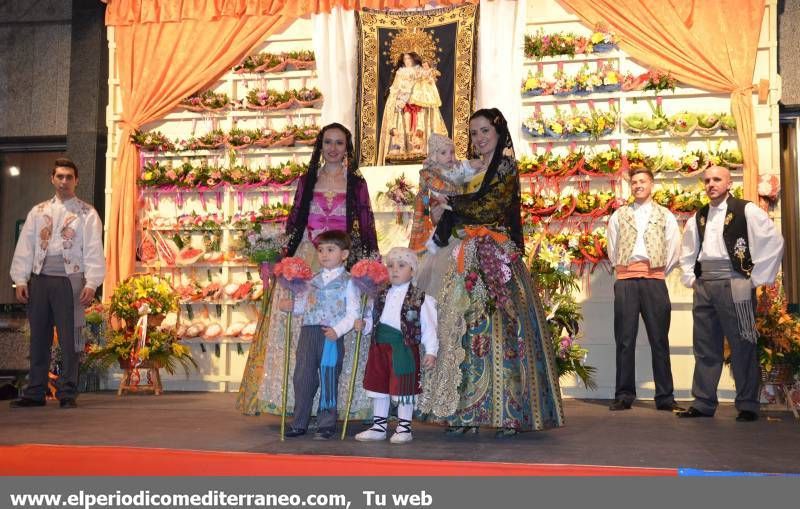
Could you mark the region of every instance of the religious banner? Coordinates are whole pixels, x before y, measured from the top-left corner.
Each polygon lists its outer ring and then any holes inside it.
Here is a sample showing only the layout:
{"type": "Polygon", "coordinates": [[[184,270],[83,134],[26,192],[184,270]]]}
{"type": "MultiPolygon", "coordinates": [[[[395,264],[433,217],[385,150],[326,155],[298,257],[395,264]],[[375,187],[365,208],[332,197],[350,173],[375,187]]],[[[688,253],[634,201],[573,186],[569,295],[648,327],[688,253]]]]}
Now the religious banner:
{"type": "Polygon", "coordinates": [[[466,158],[468,150],[468,123],[472,108],[478,6],[470,4],[460,7],[408,12],[389,12],[364,9],[357,16],[359,39],[359,74],[357,102],[357,146],[361,165],[411,164],[421,162],[427,156],[427,139],[433,132],[453,138],[458,158],[466,158]]]}

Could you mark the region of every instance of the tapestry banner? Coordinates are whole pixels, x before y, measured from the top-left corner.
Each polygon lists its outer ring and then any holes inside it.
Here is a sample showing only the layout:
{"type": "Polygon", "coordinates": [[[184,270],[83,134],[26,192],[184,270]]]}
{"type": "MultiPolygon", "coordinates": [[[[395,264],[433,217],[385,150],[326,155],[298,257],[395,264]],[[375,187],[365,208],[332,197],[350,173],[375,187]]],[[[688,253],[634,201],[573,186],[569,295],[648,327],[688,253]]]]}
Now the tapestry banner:
{"type": "Polygon", "coordinates": [[[427,138],[435,132],[454,139],[457,157],[466,159],[468,150],[468,121],[472,110],[478,6],[469,4],[459,7],[409,12],[363,10],[357,14],[359,41],[359,72],[357,102],[357,148],[361,165],[407,164],[420,162],[427,154],[427,138]]]}

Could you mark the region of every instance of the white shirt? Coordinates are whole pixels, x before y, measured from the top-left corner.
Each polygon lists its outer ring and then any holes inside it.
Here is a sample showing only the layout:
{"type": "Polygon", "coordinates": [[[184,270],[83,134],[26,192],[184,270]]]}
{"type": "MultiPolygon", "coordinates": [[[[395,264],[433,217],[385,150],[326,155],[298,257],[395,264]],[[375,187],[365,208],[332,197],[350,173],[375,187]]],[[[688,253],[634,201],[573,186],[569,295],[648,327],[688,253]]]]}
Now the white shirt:
{"type": "Polygon", "coordinates": [[[10,269],[11,278],[17,286],[26,286],[31,274],[40,274],[46,256],[52,255],[51,248],[58,247],[55,253],[63,256],[67,275],[83,271],[86,282],[85,287],[95,289],[103,282],[105,275],[105,260],[102,242],[103,231],[101,221],[96,211],[89,205],[76,198],[62,202],[55,197],[32,208],[27,217],[16,246],[10,269]],[[64,224],[69,219],[69,225],[64,224]]]}
{"type": "MultiPolygon", "coordinates": [[[[421,307],[420,313],[421,327],[421,342],[424,348],[424,353],[436,356],[438,352],[437,321],[437,312],[435,300],[431,296],[426,295],[421,307]]],[[[383,310],[379,320],[380,322],[395,328],[401,331],[401,309],[409,287],[409,282],[399,285],[394,285],[388,289],[383,310]]]]}
{"type": "MultiPolygon", "coordinates": [[[[346,310],[345,315],[340,321],[335,324],[331,325],[338,337],[342,337],[353,328],[355,320],[360,319],[360,299],[361,293],[351,278],[346,287],[346,310]]],[[[326,285],[341,275],[345,270],[343,266],[332,269],[323,268],[320,273],[323,283],[326,285]]],[[[306,304],[310,289],[295,297],[295,301],[294,314],[304,314],[306,304]]]]}
{"type": "MultiPolygon", "coordinates": [[[[751,282],[754,287],[774,282],[782,259],[783,251],[783,239],[768,214],[752,202],[745,205],[749,248],[754,267],[751,273],[751,282]]],[[[682,270],[681,282],[687,287],[692,287],[695,280],[694,268],[696,260],[702,261],[715,260],[729,260],[730,258],[724,243],[723,233],[725,217],[727,213],[727,201],[723,201],[719,206],[710,205],[702,248],[698,257],[699,241],[695,214],[686,224],[681,249],[680,265],[682,270]]]]}
{"type": "MultiPolygon", "coordinates": [[[[632,206],[636,225],[637,236],[631,256],[629,260],[617,260],[617,241],[619,229],[619,210],[614,213],[609,220],[607,227],[608,235],[608,255],[614,266],[621,265],[628,265],[633,262],[644,261],[649,261],[647,250],[644,239],[645,234],[653,208],[652,199],[642,204],[634,202],[632,206]]],[[[677,221],[672,213],[667,213],[665,217],[665,241],[667,252],[665,270],[665,275],[669,274],[679,263],[681,236],[677,221]]]]}

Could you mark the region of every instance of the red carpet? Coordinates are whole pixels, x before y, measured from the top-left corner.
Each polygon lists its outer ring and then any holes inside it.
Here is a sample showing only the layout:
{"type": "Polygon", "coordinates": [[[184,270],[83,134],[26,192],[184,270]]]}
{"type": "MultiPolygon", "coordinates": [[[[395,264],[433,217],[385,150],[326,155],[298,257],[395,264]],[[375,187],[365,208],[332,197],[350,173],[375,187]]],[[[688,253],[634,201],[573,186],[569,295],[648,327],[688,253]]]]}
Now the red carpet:
{"type": "Polygon", "coordinates": [[[139,476],[174,476],[178,475],[225,476],[255,475],[260,476],[380,476],[389,475],[412,476],[677,476],[677,469],[620,467],[550,464],[527,464],[396,459],[364,457],[269,454],[116,447],[43,445],[19,445],[15,446],[0,446],[0,475],[33,476],[80,475],[139,476]]]}

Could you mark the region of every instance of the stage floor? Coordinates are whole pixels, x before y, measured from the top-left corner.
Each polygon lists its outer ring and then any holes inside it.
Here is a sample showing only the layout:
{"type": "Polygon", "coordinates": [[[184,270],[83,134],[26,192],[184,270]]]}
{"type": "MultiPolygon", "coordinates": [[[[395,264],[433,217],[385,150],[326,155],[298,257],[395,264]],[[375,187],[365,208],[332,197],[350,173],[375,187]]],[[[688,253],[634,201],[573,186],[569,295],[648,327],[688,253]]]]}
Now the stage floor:
{"type": "MultiPolygon", "coordinates": [[[[753,424],[734,422],[735,410],[731,405],[722,405],[715,418],[682,420],[669,413],[654,410],[652,402],[639,402],[630,411],[608,412],[608,401],[565,400],[566,427],[537,433],[526,433],[512,439],[495,440],[487,430],[480,435],[453,439],[445,437],[440,426],[415,424],[413,442],[402,447],[384,442],[363,444],[354,440],[319,442],[308,436],[279,442],[279,418],[274,416],[244,417],[234,409],[235,394],[173,392],[158,396],[131,395],[120,398],[111,392],[81,394],[78,410],[61,410],[53,400],[45,408],[11,409],[5,401],[0,403],[0,445],[34,444],[93,445],[164,448],[190,450],[381,457],[406,459],[595,465],[612,466],[682,468],[733,471],[800,473],[800,421],[795,421],[790,412],[772,411],[762,413],[761,419],[753,424]]],[[[348,426],[350,436],[363,429],[361,421],[348,426]]]]}

